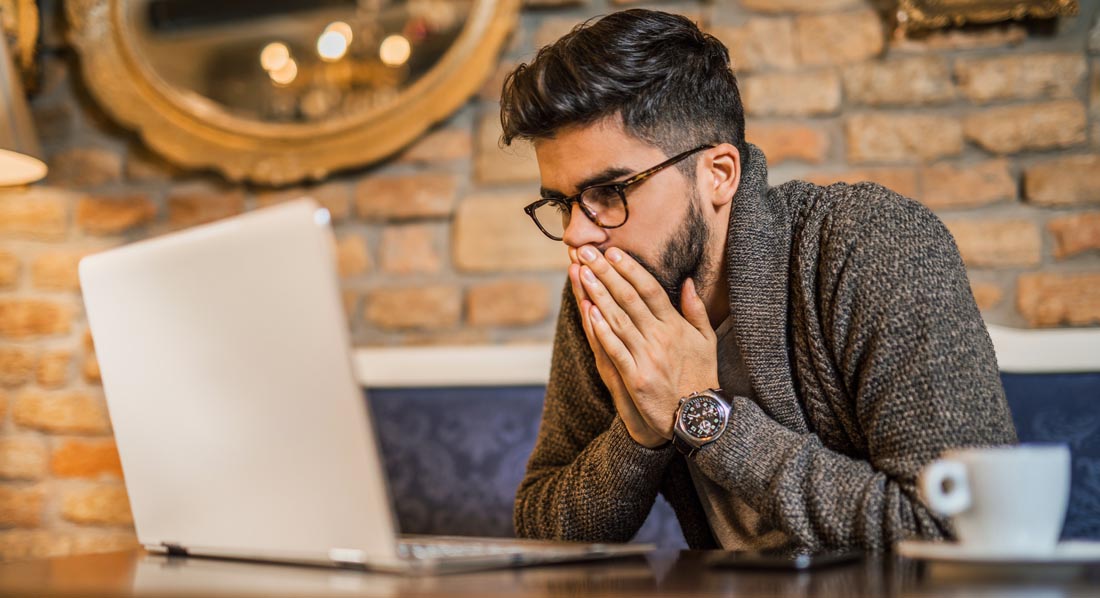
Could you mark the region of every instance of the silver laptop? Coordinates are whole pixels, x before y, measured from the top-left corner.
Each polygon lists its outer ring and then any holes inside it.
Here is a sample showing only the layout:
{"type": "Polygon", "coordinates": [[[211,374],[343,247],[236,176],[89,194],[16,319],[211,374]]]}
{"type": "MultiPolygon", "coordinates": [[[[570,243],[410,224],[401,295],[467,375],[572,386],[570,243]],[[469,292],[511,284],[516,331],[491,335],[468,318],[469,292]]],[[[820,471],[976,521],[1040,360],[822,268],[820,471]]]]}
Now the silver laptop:
{"type": "Polygon", "coordinates": [[[150,552],[359,567],[391,571],[458,570],[637,554],[653,549],[652,545],[615,545],[448,538],[399,538],[378,446],[363,393],[351,366],[348,332],[335,269],[334,244],[327,212],[311,200],[300,200],[89,256],[80,262],[80,279],[139,540],[150,552]]]}

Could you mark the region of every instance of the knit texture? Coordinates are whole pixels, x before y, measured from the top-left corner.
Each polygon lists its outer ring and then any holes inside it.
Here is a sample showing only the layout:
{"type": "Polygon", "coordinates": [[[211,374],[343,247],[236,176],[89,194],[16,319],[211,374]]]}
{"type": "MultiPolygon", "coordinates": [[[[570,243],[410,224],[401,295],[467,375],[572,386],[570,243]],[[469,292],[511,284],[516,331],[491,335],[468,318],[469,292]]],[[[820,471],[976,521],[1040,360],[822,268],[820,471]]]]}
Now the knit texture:
{"type": "MultiPolygon", "coordinates": [[[[769,189],[765,157],[751,145],[732,208],[726,251],[730,306],[737,338],[756,398],[734,397],[732,417],[723,436],[693,456],[696,466],[725,490],[741,498],[801,548],[854,547],[881,552],[905,537],[938,538],[952,535],[947,524],[921,504],[915,487],[918,471],[948,448],[1016,443],[1016,436],[1000,381],[992,344],[972,295],[965,270],[952,236],[935,215],[919,204],[873,183],[822,187],[797,180],[769,189]]],[[[660,491],[672,505],[691,548],[717,547],[683,457],[669,446],[650,450],[634,442],[615,410],[586,340],[575,301],[567,285],[563,293],[540,432],[515,501],[514,522],[518,536],[594,542],[626,542],[636,535],[660,491]]]]}

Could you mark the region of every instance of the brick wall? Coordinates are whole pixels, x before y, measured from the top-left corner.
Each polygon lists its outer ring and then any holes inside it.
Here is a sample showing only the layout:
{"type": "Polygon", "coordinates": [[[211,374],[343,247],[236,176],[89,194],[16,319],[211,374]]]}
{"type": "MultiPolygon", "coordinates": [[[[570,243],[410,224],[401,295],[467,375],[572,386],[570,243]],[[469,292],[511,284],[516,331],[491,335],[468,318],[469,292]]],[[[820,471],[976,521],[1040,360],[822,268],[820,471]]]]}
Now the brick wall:
{"type": "MultiPolygon", "coordinates": [[[[617,7],[600,0],[565,2],[531,0],[493,80],[452,118],[390,160],[309,186],[276,190],[226,184],[213,174],[181,172],[145,151],[135,135],[115,126],[90,102],[64,38],[59,0],[44,0],[43,85],[31,104],[51,167],[49,179],[28,189],[0,192],[0,559],[116,549],[134,544],[131,519],[75,275],[77,260],[91,252],[311,193],[330,209],[337,226],[339,264],[354,341],[362,345],[548,342],[563,280],[564,251],[538,234],[519,209],[536,193],[538,172],[529,148],[498,150],[497,95],[502,74],[579,21],[617,7]]],[[[1100,34],[1090,34],[1100,0],[1082,1],[1082,16],[1051,27],[999,26],[939,34],[918,40],[890,40],[866,0],[719,0],[658,5],[693,16],[731,46],[747,107],[750,139],[764,148],[772,164],[773,184],[796,177],[821,182],[873,179],[929,205],[947,221],[969,266],[976,296],[989,321],[1018,327],[1100,325],[1100,34]]]]}

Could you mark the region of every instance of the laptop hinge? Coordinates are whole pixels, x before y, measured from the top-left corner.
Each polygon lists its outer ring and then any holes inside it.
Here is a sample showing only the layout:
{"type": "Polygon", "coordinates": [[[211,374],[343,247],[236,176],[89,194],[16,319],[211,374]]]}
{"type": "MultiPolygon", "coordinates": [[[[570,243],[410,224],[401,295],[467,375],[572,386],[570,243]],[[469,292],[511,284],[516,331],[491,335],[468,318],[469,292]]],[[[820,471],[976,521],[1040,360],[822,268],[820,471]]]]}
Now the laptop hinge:
{"type": "Polygon", "coordinates": [[[161,545],[165,547],[167,556],[188,556],[188,550],[177,543],[167,542],[162,542],[161,545]]]}

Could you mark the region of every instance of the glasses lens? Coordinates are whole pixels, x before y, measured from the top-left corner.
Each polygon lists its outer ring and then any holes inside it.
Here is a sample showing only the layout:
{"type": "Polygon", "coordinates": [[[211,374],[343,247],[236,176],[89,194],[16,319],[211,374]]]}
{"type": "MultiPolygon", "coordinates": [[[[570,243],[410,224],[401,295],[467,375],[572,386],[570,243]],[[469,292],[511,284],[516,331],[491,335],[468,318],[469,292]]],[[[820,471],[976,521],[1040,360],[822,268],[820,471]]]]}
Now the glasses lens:
{"type": "Polygon", "coordinates": [[[622,196],[613,186],[597,186],[585,190],[581,196],[581,200],[591,213],[595,214],[598,224],[605,227],[613,227],[621,225],[625,221],[626,215],[625,203],[622,196]]]}
{"type": "Polygon", "coordinates": [[[563,236],[570,219],[570,210],[568,206],[562,203],[551,201],[539,205],[534,211],[534,215],[541,227],[552,236],[560,240],[563,236]]]}

